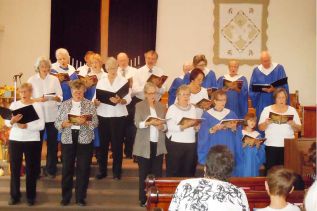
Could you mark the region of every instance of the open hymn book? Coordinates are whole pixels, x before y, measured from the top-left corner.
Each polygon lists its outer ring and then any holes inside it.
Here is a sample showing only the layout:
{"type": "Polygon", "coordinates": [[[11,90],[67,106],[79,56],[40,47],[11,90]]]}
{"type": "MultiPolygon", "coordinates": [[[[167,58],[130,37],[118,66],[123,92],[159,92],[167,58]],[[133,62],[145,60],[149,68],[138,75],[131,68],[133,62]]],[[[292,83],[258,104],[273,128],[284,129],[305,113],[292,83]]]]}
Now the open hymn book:
{"type": "Polygon", "coordinates": [[[294,116],[295,115],[283,115],[272,112],[269,113],[269,118],[273,123],[278,124],[285,124],[289,121],[293,120],[294,116]]]}
{"type": "Polygon", "coordinates": [[[241,91],[243,85],[243,81],[241,80],[232,81],[225,79],[223,79],[223,87],[225,88],[234,89],[238,89],[236,90],[241,91]]]}
{"type": "Polygon", "coordinates": [[[68,73],[49,73],[52,75],[58,78],[60,82],[69,81],[70,81],[70,77],[69,77],[68,73]]]}
{"type": "Polygon", "coordinates": [[[252,84],[252,91],[255,92],[263,92],[262,89],[263,88],[270,88],[271,86],[276,87],[278,87],[284,85],[288,83],[288,78],[286,77],[281,79],[280,79],[270,84],[252,84]]]}
{"type": "Polygon", "coordinates": [[[252,147],[256,146],[258,147],[267,139],[265,138],[255,138],[251,136],[247,135],[244,135],[242,139],[243,144],[243,148],[247,146],[252,147]]]}
{"type": "Polygon", "coordinates": [[[10,110],[9,108],[1,107],[0,108],[0,114],[3,119],[7,120],[11,120],[11,119],[13,115],[15,116],[19,114],[23,115],[22,119],[19,121],[18,122],[18,123],[23,124],[25,124],[39,119],[39,117],[33,105],[28,105],[21,108],[14,110],[10,110]]]}
{"type": "Polygon", "coordinates": [[[88,114],[78,115],[68,114],[68,119],[70,122],[71,123],[77,125],[81,118],[85,118],[85,121],[92,121],[92,115],[88,114]]]}
{"type": "Polygon", "coordinates": [[[194,126],[199,125],[202,121],[204,119],[200,118],[192,118],[184,117],[179,121],[178,125],[184,125],[186,121],[195,121],[194,126]]]}
{"type": "Polygon", "coordinates": [[[121,98],[125,97],[129,92],[130,85],[129,80],[126,84],[121,87],[118,91],[114,92],[108,91],[97,89],[96,90],[96,99],[98,99],[101,103],[108,104],[114,106],[115,106],[115,103],[111,102],[109,98],[118,96],[121,98]]]}
{"type": "Polygon", "coordinates": [[[153,120],[157,120],[165,122],[169,119],[163,119],[158,117],[148,116],[145,121],[145,122],[149,122],[153,120]]]}

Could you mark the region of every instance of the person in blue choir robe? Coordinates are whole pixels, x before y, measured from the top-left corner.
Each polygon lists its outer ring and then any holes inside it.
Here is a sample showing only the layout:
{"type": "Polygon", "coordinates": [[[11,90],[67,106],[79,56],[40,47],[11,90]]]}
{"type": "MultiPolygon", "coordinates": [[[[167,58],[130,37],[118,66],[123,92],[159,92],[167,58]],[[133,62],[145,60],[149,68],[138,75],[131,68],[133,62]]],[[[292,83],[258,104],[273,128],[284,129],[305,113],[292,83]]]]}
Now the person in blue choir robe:
{"type": "MultiPolygon", "coordinates": [[[[69,52],[65,49],[64,48],[60,48],[56,50],[56,56],[57,62],[53,64],[52,65],[51,73],[68,73],[70,80],[74,80],[78,79],[75,68],[69,64],[70,58],[69,52]]],[[[71,98],[72,97],[71,92],[71,90],[68,84],[68,81],[63,81],[62,83],[61,81],[61,86],[63,93],[63,101],[65,101],[71,98]]]]}
{"type": "Polygon", "coordinates": [[[227,95],[227,102],[225,107],[235,112],[238,117],[238,118],[242,119],[248,112],[248,83],[246,77],[243,76],[238,74],[239,63],[237,61],[233,60],[231,61],[230,61],[228,65],[229,69],[229,74],[220,77],[217,82],[218,84],[218,89],[222,89],[226,91],[227,95]],[[227,80],[233,82],[238,81],[242,81],[242,87],[240,90],[236,85],[238,84],[235,84],[231,87],[223,86],[224,82],[224,80],[227,80]]]}
{"type": "Polygon", "coordinates": [[[187,62],[183,64],[183,74],[180,76],[174,79],[174,81],[172,83],[168,92],[168,106],[172,106],[170,105],[174,104],[176,97],[176,92],[179,87],[184,84],[183,83],[184,75],[186,75],[191,69],[192,71],[192,64],[191,62],[187,62]]]}
{"type": "MultiPolygon", "coordinates": [[[[213,88],[217,88],[217,81],[216,76],[213,70],[209,70],[207,67],[207,60],[205,56],[206,55],[201,54],[199,55],[195,55],[193,58],[193,68],[197,68],[201,69],[204,73],[205,74],[205,78],[203,82],[202,87],[207,88],[205,89],[213,88]]],[[[184,84],[189,84],[190,82],[190,73],[186,73],[188,74],[185,74],[183,81],[184,84]]]]}
{"type": "Polygon", "coordinates": [[[214,102],[215,106],[207,111],[203,112],[201,127],[198,133],[198,148],[197,146],[198,154],[198,162],[203,165],[205,163],[208,152],[211,147],[217,145],[226,145],[234,155],[235,153],[237,138],[236,132],[237,124],[233,122],[225,125],[224,124],[220,124],[221,120],[230,119],[237,119],[236,114],[232,111],[226,108],[225,109],[225,105],[227,100],[226,92],[222,90],[218,90],[214,92],[214,102]]]}
{"type": "MultiPolygon", "coordinates": [[[[262,88],[263,92],[252,92],[252,84],[270,84],[278,80],[286,77],[286,74],[284,68],[281,64],[273,63],[271,61],[271,57],[267,51],[263,51],[261,54],[261,64],[254,69],[251,77],[249,90],[249,94],[252,101],[252,104],[256,111],[257,118],[259,119],[261,113],[264,108],[270,105],[274,104],[273,93],[276,88],[272,86],[269,88],[262,88]]],[[[284,88],[289,95],[289,89],[288,84],[280,86],[284,88]]],[[[288,103],[289,105],[289,98],[288,103]]]]}
{"type": "Polygon", "coordinates": [[[244,118],[245,122],[245,128],[237,130],[238,141],[236,147],[235,161],[236,165],[234,172],[235,172],[235,176],[242,177],[254,177],[259,176],[259,170],[261,166],[265,163],[265,144],[257,142],[254,143],[247,141],[244,144],[242,140],[245,135],[246,135],[256,139],[262,138],[259,132],[255,130],[257,122],[256,114],[252,113],[248,113],[244,118]]]}

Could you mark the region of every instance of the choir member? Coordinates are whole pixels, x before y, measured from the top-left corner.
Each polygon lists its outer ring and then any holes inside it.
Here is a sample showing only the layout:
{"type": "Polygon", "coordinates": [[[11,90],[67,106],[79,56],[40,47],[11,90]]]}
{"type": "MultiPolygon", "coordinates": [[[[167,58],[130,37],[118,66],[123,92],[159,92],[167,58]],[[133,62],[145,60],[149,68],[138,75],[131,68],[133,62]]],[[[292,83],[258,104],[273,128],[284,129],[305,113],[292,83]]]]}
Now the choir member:
{"type": "Polygon", "coordinates": [[[231,152],[224,145],[218,145],[211,148],[208,153],[204,167],[204,178],[197,178],[187,179],[180,182],[174,194],[169,207],[168,211],[182,211],[195,210],[199,211],[216,210],[218,211],[223,210],[235,210],[245,211],[249,210],[248,201],[244,190],[228,182],[227,182],[233,169],[234,163],[234,158],[231,152]]]}
{"type": "MultiPolygon", "coordinates": [[[[272,85],[270,88],[263,88],[261,92],[256,92],[252,91],[252,84],[270,84],[278,80],[286,77],[286,74],[284,68],[281,64],[273,63],[271,61],[271,55],[266,51],[261,52],[261,64],[254,68],[250,81],[249,94],[252,101],[252,104],[256,111],[257,118],[259,119],[261,113],[264,108],[274,103],[273,98],[273,93],[275,89],[272,85]]],[[[280,86],[285,89],[288,95],[289,93],[289,89],[288,84],[283,84],[285,85],[280,86]]],[[[288,103],[289,105],[289,100],[288,103]]]]}
{"type": "Polygon", "coordinates": [[[157,117],[161,119],[165,118],[165,112],[166,108],[160,103],[156,101],[156,96],[158,89],[156,85],[150,82],[144,86],[144,100],[136,104],[135,123],[137,130],[135,141],[133,149],[133,155],[137,156],[137,158],[139,169],[139,197],[140,205],[144,207],[146,202],[145,184],[145,180],[147,175],[151,174],[157,177],[161,177],[162,175],[163,155],[166,154],[165,137],[164,131],[166,130],[165,122],[158,119],[153,119],[149,121],[146,121],[148,117],[157,117]]]}
{"type": "MultiPolygon", "coordinates": [[[[60,48],[56,50],[56,54],[55,54],[57,61],[58,62],[53,63],[52,66],[51,72],[52,74],[61,73],[67,73],[69,76],[71,81],[72,80],[78,79],[75,68],[69,64],[70,60],[70,56],[68,51],[67,50],[63,48],[60,48]]],[[[61,81],[61,85],[63,92],[63,101],[65,101],[71,98],[71,91],[67,81],[61,81]]]]}
{"type": "Polygon", "coordinates": [[[244,121],[245,119],[245,124],[243,129],[237,132],[239,137],[238,140],[236,153],[235,157],[236,165],[236,169],[235,176],[244,177],[250,177],[259,176],[259,170],[261,166],[265,161],[265,145],[258,141],[263,140],[259,132],[255,130],[257,122],[256,114],[250,113],[245,116],[244,121]],[[243,142],[242,140],[244,136],[251,137],[246,139],[254,141],[253,143],[247,141],[243,142]]]}
{"type": "Polygon", "coordinates": [[[212,104],[210,100],[210,102],[204,102],[201,106],[195,105],[203,99],[209,99],[207,89],[201,86],[205,77],[205,75],[203,71],[197,68],[194,68],[190,73],[190,79],[189,88],[191,93],[190,98],[190,103],[196,106],[196,110],[197,116],[198,117],[200,118],[202,115],[204,110],[208,110],[212,104]]]}
{"type": "Polygon", "coordinates": [[[222,90],[218,90],[214,92],[214,107],[203,113],[202,118],[203,119],[198,135],[198,148],[197,146],[198,154],[198,162],[201,164],[205,164],[207,154],[210,148],[218,144],[226,145],[230,149],[233,154],[235,153],[235,145],[238,140],[237,139],[236,130],[237,124],[232,121],[227,124],[220,124],[221,120],[230,119],[237,119],[236,114],[232,111],[226,108],[225,109],[225,105],[227,100],[226,92],[222,90]]]}
{"type": "MultiPolygon", "coordinates": [[[[47,145],[46,166],[44,169],[44,175],[54,178],[56,174],[57,168],[57,151],[58,147],[57,136],[58,132],[54,125],[54,123],[57,117],[58,106],[61,101],[63,95],[59,80],[56,77],[49,74],[51,68],[51,64],[50,60],[44,57],[40,57],[36,60],[35,67],[36,74],[28,79],[28,83],[32,84],[33,90],[32,96],[34,101],[39,102],[43,105],[44,110],[45,128],[46,137],[47,145]]],[[[41,141],[40,147],[38,154],[38,173],[40,176],[41,158],[42,147],[42,143],[41,141]]],[[[42,142],[44,138],[44,129],[41,133],[41,140],[42,142]]]]}
{"type": "Polygon", "coordinates": [[[183,83],[184,75],[186,75],[189,71],[193,69],[192,66],[192,62],[187,62],[183,64],[183,71],[182,75],[174,79],[169,89],[168,94],[168,106],[170,106],[174,104],[176,97],[176,92],[179,86],[180,87],[183,83]]]}
{"type": "MultiPolygon", "coordinates": [[[[112,169],[113,173],[113,179],[117,180],[121,180],[122,166],[122,160],[123,136],[125,121],[125,119],[128,114],[126,106],[128,104],[132,101],[131,100],[130,91],[125,97],[121,98],[117,95],[109,99],[114,105],[103,103],[98,100],[95,94],[94,102],[97,107],[97,113],[99,121],[99,125],[100,147],[97,148],[97,158],[99,166],[99,172],[96,176],[97,179],[101,179],[107,177],[107,169],[108,155],[109,143],[111,143],[112,154],[113,160],[113,165],[112,169]]],[[[106,63],[106,69],[108,73],[103,76],[97,83],[96,89],[112,92],[116,92],[129,81],[120,74],[118,74],[118,65],[117,60],[110,56],[106,63]]]]}
{"type": "MultiPolygon", "coordinates": [[[[213,70],[209,70],[207,67],[207,60],[205,56],[206,55],[200,54],[199,55],[195,55],[193,58],[193,68],[197,68],[202,70],[204,72],[205,76],[202,86],[207,89],[212,88],[217,88],[217,83],[216,76],[213,70]]],[[[189,84],[190,82],[190,75],[188,72],[184,77],[184,82],[185,84],[189,84]]]]}
{"type": "Polygon", "coordinates": [[[96,54],[92,51],[87,51],[85,54],[84,58],[85,62],[86,63],[82,66],[81,66],[77,69],[78,75],[86,76],[87,75],[90,73],[92,64],[92,60],[91,60],[93,55],[96,54]]]}
{"type": "Polygon", "coordinates": [[[190,88],[186,85],[182,85],[177,89],[176,96],[177,98],[175,103],[169,107],[166,115],[167,123],[167,140],[166,144],[167,148],[167,177],[193,177],[195,172],[197,157],[197,153],[196,140],[195,135],[199,128],[199,124],[196,124],[196,120],[197,118],[195,106],[190,103],[190,95],[191,97],[190,88]],[[184,124],[179,124],[183,118],[188,118],[192,119],[184,122],[184,124]]]}
{"type": "Polygon", "coordinates": [[[225,107],[235,112],[238,117],[240,118],[244,118],[244,117],[248,112],[248,83],[246,77],[242,76],[243,75],[238,74],[239,63],[235,60],[233,60],[228,63],[229,73],[225,75],[220,77],[217,82],[218,84],[218,88],[221,89],[225,90],[227,93],[227,97],[228,99],[225,107]],[[232,85],[226,86],[224,86],[224,80],[228,81],[233,82],[232,85]],[[238,87],[240,83],[242,83],[242,88],[238,87]]]}
{"type": "MultiPolygon", "coordinates": [[[[143,88],[150,76],[153,74],[159,77],[163,76],[164,75],[164,71],[160,68],[156,66],[158,55],[156,51],[150,50],[144,54],[145,58],[145,65],[137,70],[133,80],[132,94],[138,98],[138,101],[143,100],[144,98],[143,88]]],[[[165,88],[161,82],[161,80],[158,80],[154,82],[158,87],[157,99],[160,99],[162,94],[165,92],[165,88]]]]}
{"type": "Polygon", "coordinates": [[[259,122],[259,128],[261,131],[265,131],[265,135],[266,141],[265,140],[266,162],[266,170],[268,170],[272,167],[276,165],[284,165],[284,139],[294,139],[294,132],[301,131],[301,123],[296,109],[292,107],[287,105],[288,93],[284,88],[276,88],[273,94],[273,98],[275,101],[275,103],[264,108],[261,114],[259,122]],[[293,116],[293,119],[286,122],[277,122],[273,120],[272,115],[270,118],[270,113],[274,113],[280,115],[289,115],[293,116]]]}
{"type": "Polygon", "coordinates": [[[12,116],[11,120],[6,120],[5,124],[11,128],[9,136],[10,168],[11,172],[10,179],[10,199],[8,203],[10,205],[14,205],[19,203],[21,198],[20,183],[21,165],[24,157],[25,158],[26,186],[26,196],[28,205],[30,206],[34,205],[36,197],[36,182],[38,174],[38,154],[41,146],[40,137],[40,131],[44,129],[45,122],[44,121],[44,112],[41,104],[31,99],[32,95],[32,85],[29,83],[23,83],[19,89],[21,100],[14,102],[9,106],[12,111],[32,104],[39,118],[40,119],[24,124],[18,122],[24,117],[20,114],[12,116]]]}
{"type": "MultiPolygon", "coordinates": [[[[131,101],[131,103],[127,105],[128,115],[126,118],[125,124],[124,141],[125,146],[124,149],[124,153],[127,159],[128,158],[132,158],[132,152],[134,140],[135,138],[136,128],[134,124],[135,104],[136,101],[131,101]]],[[[131,88],[133,85],[133,78],[137,69],[133,67],[129,66],[129,58],[127,54],[123,52],[121,52],[117,55],[118,67],[118,72],[125,78],[129,80],[131,80],[131,88]]]]}
{"type": "MultiPolygon", "coordinates": [[[[103,62],[101,57],[100,54],[95,53],[95,54],[90,55],[90,59],[91,63],[90,71],[86,73],[86,75],[85,76],[83,71],[78,74],[85,77],[90,76],[96,76],[99,82],[99,80],[106,74],[103,68],[102,69],[103,62]]],[[[92,85],[94,86],[87,87],[87,89],[85,93],[85,98],[91,100],[92,100],[96,90],[96,85],[92,85]]]]}
{"type": "Polygon", "coordinates": [[[73,180],[74,172],[76,172],[76,177],[75,194],[76,204],[80,206],[85,206],[86,204],[85,198],[86,198],[90,172],[90,168],[93,151],[93,145],[92,141],[94,137],[94,130],[98,125],[98,121],[94,104],[90,101],[84,98],[84,93],[86,88],[83,82],[79,80],[75,80],[70,83],[72,98],[62,103],[59,109],[57,118],[55,122],[55,126],[62,135],[61,144],[62,142],[62,196],[61,205],[65,206],[69,204],[72,196],[73,180]],[[79,116],[75,122],[69,120],[69,114],[79,116]],[[85,115],[91,116],[91,120],[81,115],[85,115]]]}

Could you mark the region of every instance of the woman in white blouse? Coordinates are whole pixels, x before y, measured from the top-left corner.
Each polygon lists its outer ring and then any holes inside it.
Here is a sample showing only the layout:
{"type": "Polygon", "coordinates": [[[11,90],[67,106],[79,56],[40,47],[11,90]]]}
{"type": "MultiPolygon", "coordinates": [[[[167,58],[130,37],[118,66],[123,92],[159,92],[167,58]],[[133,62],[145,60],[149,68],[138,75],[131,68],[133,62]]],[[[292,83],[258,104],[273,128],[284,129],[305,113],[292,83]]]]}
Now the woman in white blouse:
{"type": "Polygon", "coordinates": [[[196,120],[186,120],[183,125],[179,125],[179,123],[184,117],[193,119],[197,118],[195,106],[190,104],[190,89],[187,85],[183,85],[177,89],[176,96],[177,98],[175,103],[171,106],[169,108],[166,115],[168,131],[166,135],[168,139],[166,144],[168,153],[167,156],[167,176],[172,177],[193,177],[195,172],[197,156],[196,141],[195,135],[197,130],[199,129],[199,125],[196,125],[196,120]]]}
{"type": "MultiPolygon", "coordinates": [[[[57,151],[58,147],[57,136],[58,132],[54,125],[57,115],[58,109],[58,105],[62,100],[63,95],[60,83],[57,77],[53,76],[49,74],[51,68],[51,64],[50,60],[44,57],[40,57],[36,60],[35,67],[36,74],[32,76],[27,81],[32,84],[33,90],[32,96],[34,101],[39,102],[43,105],[44,112],[45,126],[45,130],[41,131],[41,142],[44,137],[44,132],[46,133],[47,147],[46,166],[44,170],[44,174],[51,177],[55,177],[57,169],[57,151]]],[[[38,153],[38,159],[37,163],[38,167],[38,173],[40,176],[40,171],[42,146],[42,142],[41,143],[41,147],[38,153]]]]}
{"type": "Polygon", "coordinates": [[[36,180],[38,175],[38,171],[36,163],[38,158],[38,152],[40,148],[40,131],[44,129],[44,115],[42,107],[39,103],[35,102],[31,99],[32,93],[32,85],[28,83],[25,83],[20,86],[19,91],[21,100],[14,102],[10,105],[10,110],[15,110],[32,104],[34,108],[39,118],[39,119],[25,124],[17,123],[22,119],[23,115],[19,114],[12,116],[11,120],[6,120],[5,122],[7,126],[12,127],[10,131],[9,139],[10,159],[10,167],[11,171],[10,180],[10,195],[11,197],[8,204],[10,205],[14,205],[19,203],[21,198],[20,185],[20,173],[23,156],[24,154],[26,165],[26,196],[28,205],[30,206],[34,205],[36,197],[36,180]]]}
{"type": "MultiPolygon", "coordinates": [[[[123,151],[122,153],[123,141],[123,134],[124,130],[125,118],[128,114],[126,106],[128,104],[131,102],[131,97],[129,92],[125,97],[121,98],[119,96],[113,97],[109,99],[114,105],[102,103],[94,96],[94,102],[97,107],[97,113],[99,121],[99,125],[100,147],[97,148],[97,158],[99,166],[99,172],[96,176],[97,179],[101,179],[107,176],[107,167],[108,155],[109,143],[111,143],[112,154],[113,158],[113,179],[121,180],[122,163],[123,151]]],[[[112,92],[116,92],[129,81],[117,73],[118,67],[117,61],[112,57],[107,60],[106,64],[106,68],[108,73],[98,81],[96,88],[102,90],[112,92]]]]}
{"type": "MultiPolygon", "coordinates": [[[[190,73],[190,82],[189,86],[191,94],[190,97],[190,103],[194,105],[195,105],[200,101],[203,99],[209,99],[207,89],[203,87],[202,86],[203,80],[204,82],[205,75],[203,71],[197,68],[194,68],[190,73]]],[[[206,102],[207,103],[203,103],[202,106],[196,108],[197,117],[201,117],[203,113],[203,111],[209,109],[211,105],[211,101],[210,103],[206,102]]]]}
{"type": "Polygon", "coordinates": [[[261,131],[265,131],[265,135],[266,141],[265,140],[266,150],[266,170],[268,170],[272,167],[276,165],[284,165],[284,139],[287,138],[291,139],[294,138],[294,132],[301,130],[301,123],[296,109],[292,107],[287,105],[287,100],[288,96],[286,90],[283,88],[278,88],[274,91],[273,96],[275,100],[275,104],[265,107],[262,112],[260,118],[259,123],[259,128],[261,131]],[[281,115],[293,115],[293,120],[290,120],[286,123],[279,123],[270,119],[270,113],[275,113],[281,115]]]}

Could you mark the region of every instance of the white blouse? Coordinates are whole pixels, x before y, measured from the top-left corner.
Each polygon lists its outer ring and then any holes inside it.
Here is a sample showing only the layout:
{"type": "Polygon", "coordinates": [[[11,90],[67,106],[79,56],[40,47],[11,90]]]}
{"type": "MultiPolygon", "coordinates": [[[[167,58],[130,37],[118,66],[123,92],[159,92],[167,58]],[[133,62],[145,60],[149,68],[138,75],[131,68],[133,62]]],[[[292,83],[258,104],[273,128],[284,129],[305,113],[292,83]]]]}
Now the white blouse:
{"type": "Polygon", "coordinates": [[[190,110],[182,110],[179,108],[174,104],[168,108],[168,110],[166,116],[167,122],[167,126],[168,130],[166,136],[172,140],[170,141],[181,143],[195,143],[195,131],[193,127],[187,128],[182,131],[180,127],[179,123],[183,117],[193,118],[197,118],[196,115],[196,110],[194,106],[192,104],[189,109],[190,110]]]}
{"type": "MultiPolygon", "coordinates": [[[[12,125],[10,124],[10,120],[5,120],[5,124],[9,127],[12,127],[10,131],[9,140],[26,142],[29,141],[40,141],[40,131],[44,129],[45,124],[44,117],[43,109],[41,104],[36,102],[32,104],[40,119],[27,123],[27,127],[26,129],[22,129],[18,127],[16,123],[12,125]]],[[[29,105],[24,105],[21,101],[11,102],[10,108],[11,110],[15,110],[29,105]]]]}
{"type": "MultiPolygon", "coordinates": [[[[203,87],[201,87],[201,90],[197,93],[195,94],[191,93],[190,98],[190,103],[194,105],[196,104],[203,99],[209,99],[207,89],[203,87]]],[[[203,113],[203,109],[196,107],[196,113],[198,118],[200,118],[201,117],[203,113]]]]}
{"type": "MultiPolygon", "coordinates": [[[[81,113],[81,102],[75,102],[77,101],[72,100],[72,107],[69,113],[70,114],[71,114],[79,116],[81,113]]],[[[80,130],[80,125],[72,125],[71,128],[72,129],[80,130]]]]}
{"type": "MultiPolygon", "coordinates": [[[[159,131],[158,130],[156,127],[151,125],[150,128],[150,141],[153,142],[158,142],[159,131]]],[[[157,114],[154,108],[150,107],[150,116],[153,117],[157,117],[157,114]]],[[[149,127],[145,125],[145,121],[139,123],[139,128],[141,129],[149,127]]]]}
{"type": "MultiPolygon", "coordinates": [[[[39,74],[39,72],[28,79],[28,83],[31,83],[33,88],[32,98],[39,98],[46,94],[56,93],[54,94],[61,99],[62,102],[63,98],[63,95],[60,83],[57,77],[48,74],[45,79],[42,79],[39,74]]],[[[43,105],[45,122],[53,122],[56,120],[58,111],[58,107],[59,103],[55,101],[51,100],[48,100],[48,101],[41,103],[43,105]]]]}
{"type": "MultiPolygon", "coordinates": [[[[126,105],[129,104],[131,101],[131,91],[129,91],[129,92],[124,98],[127,102],[127,104],[123,105],[119,103],[115,105],[115,106],[102,103],[97,107],[97,115],[104,117],[119,117],[126,116],[128,115],[128,111],[127,111],[126,105]]],[[[124,85],[129,81],[123,77],[119,74],[117,76],[114,80],[112,84],[110,82],[108,78],[108,74],[105,74],[98,82],[96,88],[97,89],[113,92],[117,91],[124,85]]],[[[93,100],[96,99],[96,93],[93,98],[93,100]]]]}
{"type": "MultiPolygon", "coordinates": [[[[290,139],[294,138],[294,131],[290,125],[288,124],[281,124],[271,123],[267,128],[265,131],[265,135],[266,141],[263,143],[267,146],[282,147],[284,147],[284,139],[286,138],[290,138],[290,139]]],[[[288,106],[288,108],[286,112],[282,113],[278,113],[278,114],[285,115],[294,115],[293,121],[298,125],[301,125],[300,119],[297,112],[295,108],[288,106]]],[[[272,110],[272,106],[268,106],[263,109],[263,110],[260,117],[258,125],[259,124],[264,123],[267,118],[269,118],[269,113],[272,112],[277,113],[272,110]]]]}
{"type": "MultiPolygon", "coordinates": [[[[135,96],[140,99],[144,100],[144,87],[147,82],[147,81],[151,74],[156,74],[154,75],[160,76],[164,75],[164,74],[163,70],[155,66],[152,69],[152,73],[150,73],[150,69],[145,65],[137,70],[133,78],[133,84],[132,91],[132,95],[135,96]]],[[[157,98],[160,99],[165,90],[165,87],[163,83],[163,86],[158,90],[158,94],[157,98]]]]}

